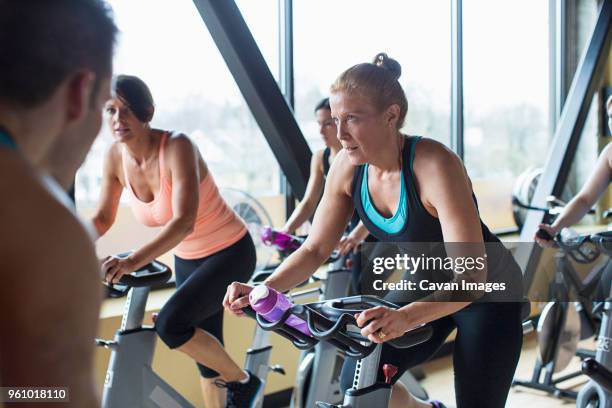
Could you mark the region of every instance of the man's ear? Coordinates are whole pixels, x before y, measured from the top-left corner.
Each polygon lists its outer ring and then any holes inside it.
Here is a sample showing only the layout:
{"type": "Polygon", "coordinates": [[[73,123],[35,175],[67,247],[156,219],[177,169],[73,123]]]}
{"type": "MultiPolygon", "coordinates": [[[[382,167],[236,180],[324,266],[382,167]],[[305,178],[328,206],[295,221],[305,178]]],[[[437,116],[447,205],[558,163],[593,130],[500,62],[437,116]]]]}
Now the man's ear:
{"type": "Polygon", "coordinates": [[[77,71],[67,78],[65,83],[66,89],[66,118],[69,122],[81,120],[88,112],[91,106],[92,99],[95,86],[95,81],[96,75],[90,71],[77,71]]]}
{"type": "Polygon", "coordinates": [[[395,104],[391,104],[386,110],[384,115],[385,121],[386,124],[394,129],[396,128],[399,119],[400,113],[400,109],[399,105],[395,104]]]}
{"type": "Polygon", "coordinates": [[[147,115],[146,122],[150,122],[152,119],[154,115],[155,110],[154,107],[150,107],[147,112],[147,115]]]}

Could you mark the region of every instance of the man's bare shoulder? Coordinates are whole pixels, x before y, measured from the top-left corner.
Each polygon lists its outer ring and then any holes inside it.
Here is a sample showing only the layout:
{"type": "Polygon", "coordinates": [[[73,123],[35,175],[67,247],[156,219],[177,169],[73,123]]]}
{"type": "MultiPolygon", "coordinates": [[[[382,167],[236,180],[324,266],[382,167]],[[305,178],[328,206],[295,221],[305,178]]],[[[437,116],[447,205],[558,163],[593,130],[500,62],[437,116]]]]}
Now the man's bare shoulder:
{"type": "Polygon", "coordinates": [[[4,194],[0,208],[0,257],[2,264],[0,271],[0,309],[10,312],[0,314],[0,325],[11,328],[11,335],[4,338],[0,345],[2,381],[12,384],[39,386],[67,386],[75,390],[78,395],[89,387],[92,353],[91,341],[96,332],[101,294],[100,275],[92,241],[72,211],[59,202],[43,184],[39,175],[25,162],[0,152],[0,174],[11,176],[0,178],[0,189],[4,194]]]}
{"type": "Polygon", "coordinates": [[[0,163],[0,171],[11,176],[0,179],[0,191],[4,192],[0,214],[0,254],[7,269],[18,268],[20,273],[25,269],[35,269],[55,265],[69,268],[74,264],[82,263],[84,267],[92,266],[91,261],[96,259],[93,244],[82,225],[73,213],[56,199],[43,185],[39,175],[26,163],[11,158],[0,163]]]}

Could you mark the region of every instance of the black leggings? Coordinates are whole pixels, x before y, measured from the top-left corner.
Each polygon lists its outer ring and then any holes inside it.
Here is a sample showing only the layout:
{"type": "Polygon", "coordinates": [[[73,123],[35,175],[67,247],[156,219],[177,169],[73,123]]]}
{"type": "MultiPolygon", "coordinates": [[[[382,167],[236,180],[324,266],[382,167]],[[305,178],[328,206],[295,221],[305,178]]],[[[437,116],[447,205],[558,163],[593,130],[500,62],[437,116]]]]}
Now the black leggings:
{"type": "MultiPolygon", "coordinates": [[[[222,301],[228,285],[235,280],[243,282],[249,279],[255,268],[256,256],[254,245],[249,233],[229,247],[201,259],[186,260],[175,256],[175,270],[177,290],[162,308],[157,318],[155,326],[159,337],[171,348],[179,347],[188,341],[194,334],[196,328],[203,329],[217,339],[223,344],[223,312],[222,301]]],[[[203,378],[213,378],[219,376],[217,372],[200,364],[196,364],[203,378]]]]}
{"type": "MultiPolygon", "coordinates": [[[[457,334],[454,344],[453,360],[454,370],[454,380],[457,408],[504,408],[507,397],[519,358],[522,345],[521,303],[474,303],[450,316],[446,316],[431,323],[434,330],[432,338],[426,342],[409,349],[396,349],[388,345],[383,345],[381,356],[381,364],[390,363],[397,366],[399,370],[393,381],[397,381],[406,370],[427,361],[443,344],[448,335],[457,327],[457,334]]],[[[356,359],[347,359],[342,369],[341,382],[343,390],[351,388],[356,364],[356,359]]],[[[381,369],[378,380],[384,382],[381,369]]]]}

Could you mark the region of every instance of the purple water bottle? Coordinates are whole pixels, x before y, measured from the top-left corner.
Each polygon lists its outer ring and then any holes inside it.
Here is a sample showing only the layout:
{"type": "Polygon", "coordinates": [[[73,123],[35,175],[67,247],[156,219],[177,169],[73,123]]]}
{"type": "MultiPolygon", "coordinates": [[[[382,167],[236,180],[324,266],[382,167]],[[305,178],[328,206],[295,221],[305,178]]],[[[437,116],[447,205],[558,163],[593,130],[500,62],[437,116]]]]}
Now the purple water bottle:
{"type": "MultiPolygon", "coordinates": [[[[258,285],[249,293],[249,301],[252,309],[268,321],[273,322],[280,320],[284,312],[293,306],[292,302],[283,294],[265,285],[258,285]]],[[[286,324],[309,336],[312,336],[306,322],[302,319],[296,316],[290,315],[286,321],[286,324]]]]}
{"type": "Polygon", "coordinates": [[[279,251],[284,252],[291,253],[298,249],[302,242],[299,238],[289,234],[275,230],[270,227],[263,227],[261,231],[261,240],[267,245],[276,247],[279,251]]]}

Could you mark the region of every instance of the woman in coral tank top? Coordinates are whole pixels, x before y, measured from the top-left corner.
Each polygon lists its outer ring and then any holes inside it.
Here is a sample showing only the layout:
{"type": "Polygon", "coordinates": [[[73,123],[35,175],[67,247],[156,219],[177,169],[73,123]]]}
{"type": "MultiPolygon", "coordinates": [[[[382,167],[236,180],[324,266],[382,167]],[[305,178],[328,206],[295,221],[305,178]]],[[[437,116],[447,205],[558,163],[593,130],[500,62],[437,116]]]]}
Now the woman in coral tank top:
{"type": "Polygon", "coordinates": [[[121,276],[137,269],[170,250],[174,250],[177,290],[164,306],[156,319],[156,329],[160,337],[169,347],[184,352],[196,361],[201,375],[201,385],[206,407],[224,407],[227,393],[227,406],[241,406],[254,398],[261,387],[261,382],[256,376],[244,371],[232,360],[223,347],[222,326],[223,318],[222,301],[226,286],[233,281],[247,280],[255,268],[255,251],[253,242],[243,222],[222,199],[212,176],[197,148],[186,135],[151,128],[150,123],[154,113],[153,99],[147,85],[137,77],[121,75],[114,81],[113,96],[107,103],[105,109],[115,141],[106,153],[100,203],[92,221],[101,236],[113,225],[122,191],[127,190],[134,215],[141,224],[163,228],[155,238],[124,259],[110,258],[102,265],[108,282],[118,282],[121,276]]]}

